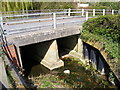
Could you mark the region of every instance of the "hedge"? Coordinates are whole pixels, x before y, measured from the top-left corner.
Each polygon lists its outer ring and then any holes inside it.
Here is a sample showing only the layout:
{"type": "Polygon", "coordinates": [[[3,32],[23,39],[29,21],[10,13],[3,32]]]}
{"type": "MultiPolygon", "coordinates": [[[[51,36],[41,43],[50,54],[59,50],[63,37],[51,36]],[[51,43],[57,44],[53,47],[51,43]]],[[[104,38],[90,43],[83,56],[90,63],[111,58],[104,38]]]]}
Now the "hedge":
{"type": "Polygon", "coordinates": [[[81,35],[82,35],[82,39],[85,40],[94,40],[102,42],[104,44],[105,50],[107,50],[109,53],[111,57],[112,58],[114,59],[115,58],[119,59],[120,57],[119,52],[118,48],[119,50],[119,46],[120,42],[119,43],[120,35],[120,15],[106,15],[104,16],[100,16],[96,18],[92,18],[87,21],[83,24],[83,29],[81,35]]]}

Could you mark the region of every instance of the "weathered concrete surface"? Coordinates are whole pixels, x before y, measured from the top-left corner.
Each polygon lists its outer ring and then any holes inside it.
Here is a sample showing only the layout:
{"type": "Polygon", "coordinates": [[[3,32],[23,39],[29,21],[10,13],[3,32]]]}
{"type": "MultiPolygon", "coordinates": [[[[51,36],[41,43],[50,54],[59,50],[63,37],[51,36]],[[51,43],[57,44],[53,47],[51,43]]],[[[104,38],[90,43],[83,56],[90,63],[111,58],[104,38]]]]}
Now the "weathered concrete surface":
{"type": "Polygon", "coordinates": [[[78,27],[74,26],[76,27],[68,27],[64,29],[59,28],[55,29],[50,30],[52,29],[44,30],[38,30],[33,32],[29,32],[17,34],[11,35],[7,35],[7,39],[8,43],[13,43],[17,46],[22,46],[36,43],[50,40],[60,38],[69,36],[79,34],[82,28],[81,26],[76,26],[78,27]]]}
{"type": "Polygon", "coordinates": [[[41,60],[41,64],[50,69],[51,70],[55,69],[56,68],[60,68],[58,67],[64,66],[64,62],[63,61],[59,59],[58,53],[58,49],[56,40],[52,41],[52,43],[49,48],[42,61],[41,60]]]}
{"type": "Polygon", "coordinates": [[[4,63],[1,57],[0,58],[0,89],[4,88],[5,87],[5,88],[9,88],[7,78],[6,72],[5,68],[4,63]],[[4,86],[4,87],[3,87],[3,86],[4,86]]]}
{"type": "Polygon", "coordinates": [[[77,43],[75,47],[69,54],[72,56],[74,56],[78,58],[85,64],[86,64],[87,60],[86,61],[83,57],[83,43],[81,38],[79,34],[77,37],[77,43]]]}
{"type": "Polygon", "coordinates": [[[120,59],[110,59],[109,55],[110,57],[109,53],[105,50],[106,49],[102,47],[104,47],[102,43],[98,41],[97,42],[93,42],[88,40],[89,41],[83,41],[90,45],[99,50],[101,54],[104,58],[106,62],[107,62],[111,69],[114,73],[118,80],[120,81],[120,75],[119,75],[117,70],[119,69],[115,67],[118,65],[119,67],[120,64],[119,63],[115,63],[116,60],[116,62],[120,60],[120,59]]]}

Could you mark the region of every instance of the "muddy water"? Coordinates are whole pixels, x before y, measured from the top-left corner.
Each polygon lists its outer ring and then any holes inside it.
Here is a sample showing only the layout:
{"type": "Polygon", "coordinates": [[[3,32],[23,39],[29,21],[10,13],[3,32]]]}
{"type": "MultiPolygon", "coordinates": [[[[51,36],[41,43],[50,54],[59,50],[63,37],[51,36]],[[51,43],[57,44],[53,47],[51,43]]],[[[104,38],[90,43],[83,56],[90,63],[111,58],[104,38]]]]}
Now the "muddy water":
{"type": "Polygon", "coordinates": [[[71,57],[67,57],[62,60],[65,62],[65,66],[54,70],[52,71],[47,70],[46,68],[40,65],[35,66],[34,70],[32,70],[30,75],[29,76],[29,80],[30,78],[37,87],[38,88],[114,88],[116,87],[109,82],[107,80],[105,76],[101,76],[98,74],[92,71],[91,68],[90,68],[86,70],[83,64],[77,59],[75,59],[71,57]],[[71,72],[69,73],[64,73],[65,70],[69,70],[71,72]]]}

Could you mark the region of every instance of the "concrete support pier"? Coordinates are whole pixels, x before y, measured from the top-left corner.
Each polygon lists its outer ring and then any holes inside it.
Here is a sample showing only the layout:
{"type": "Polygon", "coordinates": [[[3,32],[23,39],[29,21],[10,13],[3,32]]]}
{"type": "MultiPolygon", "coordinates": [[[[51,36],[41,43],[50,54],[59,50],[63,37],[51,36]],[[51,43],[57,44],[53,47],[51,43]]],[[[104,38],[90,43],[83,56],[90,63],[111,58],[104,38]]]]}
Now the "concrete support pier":
{"type": "Polygon", "coordinates": [[[58,50],[58,48],[56,40],[53,40],[50,46],[43,59],[41,62],[41,64],[48,68],[48,69],[52,70],[56,68],[58,68],[62,66],[64,66],[64,62],[63,61],[59,59],[58,50]]]}
{"type": "Polygon", "coordinates": [[[77,47],[77,51],[80,55],[81,59],[83,56],[83,43],[81,38],[78,34],[78,42],[77,47]]]}

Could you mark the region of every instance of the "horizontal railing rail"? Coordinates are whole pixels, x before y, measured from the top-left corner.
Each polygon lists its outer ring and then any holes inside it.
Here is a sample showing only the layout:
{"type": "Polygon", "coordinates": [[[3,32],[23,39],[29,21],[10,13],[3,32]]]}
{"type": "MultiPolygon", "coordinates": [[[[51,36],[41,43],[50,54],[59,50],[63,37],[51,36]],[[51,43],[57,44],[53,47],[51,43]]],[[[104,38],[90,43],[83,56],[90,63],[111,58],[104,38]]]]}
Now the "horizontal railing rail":
{"type": "MultiPolygon", "coordinates": [[[[20,32],[31,31],[31,29],[36,28],[48,27],[52,27],[54,29],[58,28],[58,26],[63,24],[64,27],[63,28],[65,27],[65,24],[69,24],[74,23],[74,24],[82,21],[81,18],[83,19],[84,17],[84,22],[86,19],[87,21],[89,17],[94,17],[98,15],[100,15],[113,14],[111,15],[117,14],[118,10],[114,10],[98,9],[72,9],[68,8],[70,9],[54,9],[50,10],[52,9],[40,10],[31,10],[25,11],[23,12],[27,12],[29,13],[24,13],[21,11],[13,11],[13,12],[20,12],[21,14],[17,13],[19,14],[9,14],[7,15],[3,14],[3,16],[1,18],[1,25],[3,29],[3,32],[6,32],[6,34],[12,34],[20,32]],[[14,24],[12,25],[20,24],[29,23],[33,23],[36,22],[50,22],[50,24],[35,26],[30,26],[26,28],[26,27],[21,28],[21,29],[13,27],[15,29],[9,30],[4,30],[4,25],[9,25],[7,26],[14,24]],[[69,18],[69,21],[67,22],[64,20],[68,20],[69,18]],[[78,20],[74,18],[79,18],[79,20],[78,20]],[[64,22],[59,22],[60,20],[64,22]],[[31,12],[33,13],[30,13],[31,12]],[[71,20],[73,21],[70,21],[71,20]]],[[[8,12],[1,12],[4,13],[11,13],[12,11],[10,11],[8,12]]]]}
{"type": "MultiPolygon", "coordinates": [[[[12,15],[16,15],[17,13],[14,13],[14,12],[18,12],[18,14],[26,14],[27,13],[27,14],[31,12],[35,13],[36,11],[40,13],[43,13],[47,11],[47,12],[57,12],[57,11],[60,12],[60,11],[63,11],[68,13],[69,9],[43,9],[43,10],[24,10],[24,11],[7,11],[7,12],[1,12],[1,14],[3,14],[4,16],[6,17],[6,16],[12,16],[9,13],[13,13],[12,15]],[[4,15],[4,13],[9,14],[9,15],[4,15]],[[21,12],[19,13],[19,12],[21,12]]],[[[82,11],[82,9],[70,9],[71,12],[73,12],[75,10],[75,11],[82,11]]],[[[92,11],[93,9],[84,9],[84,11],[92,11]]],[[[95,11],[103,11],[103,9],[95,9],[95,11]]],[[[111,9],[105,9],[106,11],[112,12],[112,10],[111,9]]],[[[118,11],[118,10],[114,10],[114,11],[118,11]]]]}
{"type": "MultiPolygon", "coordinates": [[[[14,29],[10,32],[7,33],[11,34],[15,34],[20,33],[33,31],[37,31],[39,29],[40,30],[46,28],[50,29],[54,28],[53,23],[45,25],[32,26],[18,29],[14,29]]],[[[74,22],[74,25],[76,23],[80,23],[86,21],[84,20],[78,20],[76,21],[70,21],[66,22],[56,23],[56,28],[59,28],[59,25],[62,25],[63,29],[65,29],[65,26],[71,24],[72,26],[74,22]]]]}

